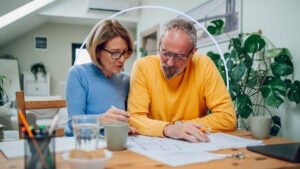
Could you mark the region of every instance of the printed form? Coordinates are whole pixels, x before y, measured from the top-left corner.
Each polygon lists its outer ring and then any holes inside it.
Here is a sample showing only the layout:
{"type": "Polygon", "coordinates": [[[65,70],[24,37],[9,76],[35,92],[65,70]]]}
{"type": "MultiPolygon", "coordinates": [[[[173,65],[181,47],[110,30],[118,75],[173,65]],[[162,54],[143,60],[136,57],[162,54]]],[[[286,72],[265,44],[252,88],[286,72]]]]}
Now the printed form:
{"type": "Polygon", "coordinates": [[[222,133],[209,134],[210,142],[206,143],[192,143],[180,140],[176,140],[167,138],[153,137],[139,135],[135,136],[130,136],[127,143],[128,149],[132,151],[143,155],[171,166],[179,166],[193,163],[204,162],[225,158],[227,155],[210,153],[209,151],[211,151],[228,148],[237,148],[249,146],[254,145],[261,145],[262,141],[247,139],[222,133]]]}

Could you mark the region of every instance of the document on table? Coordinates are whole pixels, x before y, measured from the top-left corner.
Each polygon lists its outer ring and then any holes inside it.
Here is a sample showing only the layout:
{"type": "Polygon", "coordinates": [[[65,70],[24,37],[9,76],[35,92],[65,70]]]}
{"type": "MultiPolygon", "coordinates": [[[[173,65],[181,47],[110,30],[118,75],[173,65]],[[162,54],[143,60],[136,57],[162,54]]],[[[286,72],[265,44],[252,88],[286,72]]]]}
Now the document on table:
{"type": "Polygon", "coordinates": [[[180,140],[176,140],[167,138],[153,137],[144,136],[140,135],[136,136],[131,136],[128,138],[128,142],[127,146],[129,150],[146,156],[171,166],[179,166],[194,163],[203,162],[225,158],[225,155],[219,154],[210,153],[209,151],[211,151],[228,148],[237,148],[244,147],[252,145],[261,145],[262,141],[247,139],[222,133],[209,134],[210,142],[206,143],[192,143],[180,140]]]}

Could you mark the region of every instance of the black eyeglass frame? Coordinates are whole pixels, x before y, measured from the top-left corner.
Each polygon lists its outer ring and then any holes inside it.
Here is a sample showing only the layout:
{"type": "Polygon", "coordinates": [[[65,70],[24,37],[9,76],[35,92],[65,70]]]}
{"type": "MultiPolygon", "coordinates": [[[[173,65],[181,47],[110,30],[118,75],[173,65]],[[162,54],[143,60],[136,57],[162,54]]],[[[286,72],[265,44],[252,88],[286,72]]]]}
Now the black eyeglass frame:
{"type": "Polygon", "coordinates": [[[131,50],[119,52],[112,52],[104,48],[101,48],[101,50],[103,50],[109,53],[110,54],[112,59],[115,60],[119,60],[120,59],[123,54],[126,60],[127,59],[128,59],[132,53],[132,51],[131,50]]]}

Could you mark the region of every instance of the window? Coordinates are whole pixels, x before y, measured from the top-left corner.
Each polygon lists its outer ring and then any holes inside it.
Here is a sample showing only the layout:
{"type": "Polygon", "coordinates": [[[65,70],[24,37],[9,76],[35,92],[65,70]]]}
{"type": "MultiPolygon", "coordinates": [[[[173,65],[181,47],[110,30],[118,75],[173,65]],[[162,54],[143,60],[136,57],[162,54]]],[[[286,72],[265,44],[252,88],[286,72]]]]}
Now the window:
{"type": "Polygon", "coordinates": [[[35,49],[47,49],[47,38],[45,37],[35,37],[35,49]]]}
{"type": "Polygon", "coordinates": [[[85,46],[80,50],[80,48],[82,44],[78,43],[72,43],[72,65],[80,65],[80,64],[92,62],[88,53],[85,46]]]}

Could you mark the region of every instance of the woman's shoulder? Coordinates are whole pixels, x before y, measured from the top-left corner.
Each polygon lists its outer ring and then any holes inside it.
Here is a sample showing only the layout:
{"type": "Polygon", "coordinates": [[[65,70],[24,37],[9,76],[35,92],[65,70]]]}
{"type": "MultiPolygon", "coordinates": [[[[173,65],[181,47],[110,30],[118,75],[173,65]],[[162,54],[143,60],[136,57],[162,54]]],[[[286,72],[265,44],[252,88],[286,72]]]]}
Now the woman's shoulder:
{"type": "Polygon", "coordinates": [[[69,71],[72,72],[83,72],[90,71],[94,69],[95,65],[92,64],[94,63],[84,63],[86,64],[74,65],[72,66],[69,71]]]}

